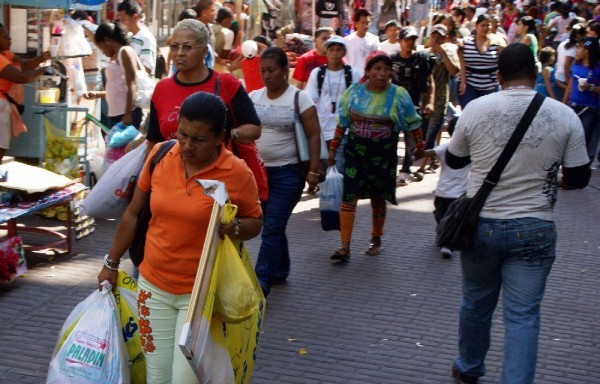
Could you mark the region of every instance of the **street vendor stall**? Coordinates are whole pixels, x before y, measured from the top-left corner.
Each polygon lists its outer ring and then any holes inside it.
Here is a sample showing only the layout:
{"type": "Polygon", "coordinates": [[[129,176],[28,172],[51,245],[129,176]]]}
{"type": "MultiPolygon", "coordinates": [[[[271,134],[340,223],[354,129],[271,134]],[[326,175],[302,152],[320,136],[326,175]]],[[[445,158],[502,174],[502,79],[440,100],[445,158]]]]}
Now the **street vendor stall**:
{"type": "Polygon", "coordinates": [[[26,270],[23,251],[33,251],[49,249],[68,253],[72,251],[72,238],[79,239],[92,233],[94,229],[94,220],[81,215],[78,208],[78,203],[81,199],[86,188],[83,184],[74,182],[68,178],[37,167],[31,166],[14,161],[10,161],[0,166],[0,208],[0,229],[6,230],[4,238],[0,240],[0,283],[9,281],[26,270]],[[64,215],[65,227],[65,233],[50,229],[20,225],[18,222],[25,216],[39,212],[43,210],[53,210],[56,215],[64,215]],[[24,246],[19,233],[37,233],[50,241],[39,240],[34,244],[24,246]],[[15,259],[15,249],[19,249],[20,257],[15,259]]]}
{"type": "Polygon", "coordinates": [[[0,0],[0,10],[4,24],[10,32],[12,39],[11,51],[24,58],[35,56],[42,52],[49,51],[52,56],[48,70],[36,82],[25,85],[24,100],[25,109],[22,118],[28,131],[12,139],[8,154],[14,157],[36,159],[39,165],[56,172],[58,168],[64,169],[63,175],[73,178],[79,177],[81,172],[84,176],[83,181],[89,186],[90,174],[89,159],[94,154],[89,152],[89,139],[87,121],[84,117],[88,114],[90,105],[79,105],[80,98],[87,90],[85,75],[83,71],[82,59],[93,54],[92,48],[85,38],[82,25],[68,17],[68,11],[74,9],[100,10],[106,0],[0,0]],[[79,145],[75,145],[75,153],[61,152],[52,156],[51,139],[57,134],[49,134],[49,127],[64,133],[58,136],[72,137],[75,131],[78,135],[79,145]],[[70,168],[59,167],[56,161],[74,163],[70,168]],[[56,155],[69,155],[60,158],[56,155]]]}
{"type": "Polygon", "coordinates": [[[11,37],[10,51],[26,60],[49,51],[53,58],[40,65],[47,70],[37,81],[24,86],[24,99],[19,102],[26,106],[22,118],[28,130],[12,140],[8,154],[14,157],[32,159],[48,170],[11,160],[0,166],[0,228],[6,230],[2,235],[6,237],[0,243],[0,282],[10,281],[23,270],[24,259],[22,250],[54,249],[69,253],[72,249],[72,238],[79,239],[93,232],[93,219],[82,217],[78,213],[77,201],[83,198],[83,193],[87,188],[80,180],[89,185],[89,146],[90,138],[87,125],[88,106],[77,105],[77,97],[86,91],[81,58],[90,55],[92,51],[81,26],[66,15],[71,8],[98,9],[105,0],[0,0],[1,21],[11,37]],[[23,226],[20,222],[24,216],[43,213],[45,217],[59,218],[67,229],[61,232],[44,228],[23,226]],[[36,234],[35,243],[24,247],[19,233],[28,232],[36,234]],[[17,266],[15,255],[20,254],[17,266]]]}

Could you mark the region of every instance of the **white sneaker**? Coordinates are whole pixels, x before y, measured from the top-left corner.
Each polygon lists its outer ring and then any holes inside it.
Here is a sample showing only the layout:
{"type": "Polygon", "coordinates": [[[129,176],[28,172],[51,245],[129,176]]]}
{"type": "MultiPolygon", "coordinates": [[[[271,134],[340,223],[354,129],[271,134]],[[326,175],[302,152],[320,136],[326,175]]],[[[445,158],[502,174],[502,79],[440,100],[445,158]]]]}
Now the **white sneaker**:
{"type": "Polygon", "coordinates": [[[403,172],[400,172],[397,178],[397,186],[404,186],[408,185],[408,183],[412,181],[411,175],[407,173],[403,172]]]}
{"type": "Polygon", "coordinates": [[[443,258],[451,258],[453,255],[453,251],[446,247],[441,247],[440,250],[440,252],[443,258]]]}

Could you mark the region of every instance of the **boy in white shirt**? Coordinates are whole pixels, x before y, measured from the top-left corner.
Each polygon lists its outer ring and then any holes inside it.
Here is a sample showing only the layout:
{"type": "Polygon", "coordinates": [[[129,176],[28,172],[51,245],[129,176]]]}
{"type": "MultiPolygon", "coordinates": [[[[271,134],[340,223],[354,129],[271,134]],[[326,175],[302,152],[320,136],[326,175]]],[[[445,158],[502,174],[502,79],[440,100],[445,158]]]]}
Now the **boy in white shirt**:
{"type": "Polygon", "coordinates": [[[137,54],[148,73],[152,76],[154,75],[156,66],[157,48],[156,38],[148,28],[142,22],[142,8],[135,0],[126,0],[119,4],[117,9],[119,16],[119,20],[126,28],[128,32],[132,34],[130,44],[137,54]]]}
{"type": "Polygon", "coordinates": [[[399,34],[400,28],[398,22],[395,20],[391,20],[385,24],[385,33],[388,39],[384,41],[379,43],[379,50],[386,52],[389,56],[400,51],[399,34]]]}
{"type": "Polygon", "coordinates": [[[355,25],[356,31],[345,37],[347,51],[346,56],[346,62],[359,72],[361,78],[364,74],[364,70],[366,59],[370,53],[378,49],[379,41],[378,37],[368,31],[371,20],[371,13],[363,7],[355,12],[353,19],[355,25]]]}
{"type": "MultiPolygon", "coordinates": [[[[312,98],[316,106],[319,119],[324,138],[328,145],[333,138],[337,124],[338,116],[338,112],[337,107],[342,95],[351,84],[356,83],[360,80],[360,76],[357,70],[349,65],[345,65],[343,61],[346,51],[346,45],[345,40],[341,37],[336,35],[328,39],[324,44],[328,61],[326,65],[313,69],[306,84],[305,90],[312,98]]],[[[344,137],[336,154],[336,166],[339,172],[343,172],[344,163],[343,148],[345,145],[346,140],[344,137]]]]}
{"type": "MultiPolygon", "coordinates": [[[[435,196],[434,201],[434,218],[438,224],[444,216],[451,204],[466,192],[468,177],[469,175],[470,165],[464,167],[459,169],[454,169],[448,166],[445,159],[448,144],[444,143],[432,149],[424,150],[420,156],[419,152],[415,153],[415,159],[423,157],[427,157],[438,160],[441,166],[438,183],[434,192],[435,196]]],[[[440,252],[444,258],[450,258],[453,254],[451,250],[445,247],[441,247],[440,252]]]]}

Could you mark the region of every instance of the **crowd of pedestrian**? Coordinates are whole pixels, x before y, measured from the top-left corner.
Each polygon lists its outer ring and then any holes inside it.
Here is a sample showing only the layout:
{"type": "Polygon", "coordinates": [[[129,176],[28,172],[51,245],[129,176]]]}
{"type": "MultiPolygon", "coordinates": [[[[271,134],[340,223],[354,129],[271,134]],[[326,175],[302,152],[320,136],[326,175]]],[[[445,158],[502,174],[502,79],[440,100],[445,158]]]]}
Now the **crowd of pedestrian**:
{"type": "MultiPolygon", "coordinates": [[[[547,277],[555,258],[556,232],[551,216],[558,188],[584,188],[588,183],[600,140],[600,7],[592,0],[575,3],[528,0],[476,1],[464,4],[441,1],[426,9],[417,5],[401,14],[387,0],[374,28],[373,17],[363,1],[318,1],[319,16],[313,38],[313,48],[292,62],[293,55],[271,39],[273,20],[263,24],[263,35],[252,36],[233,0],[217,5],[210,0],[200,0],[195,8],[184,11],[168,40],[168,68],[156,86],[144,125],[133,100],[136,54],[148,73],[155,74],[156,43],[142,22],[142,11],[136,1],[125,0],[119,7],[119,22],[100,24],[94,42],[108,58],[105,92],[89,91],[88,97],[106,96],[110,121],[142,126],[151,154],[165,141],[177,139],[168,161],[157,166],[154,177],[145,166],[133,202],[123,218],[99,279],[114,279],[113,273],[127,249],[140,205],[150,192],[151,209],[159,213],[150,220],[145,262],[140,266],[140,281],[152,310],[144,319],[167,329],[159,347],[148,368],[148,377],[176,377],[181,352],[172,348],[185,305],[168,305],[169,322],[162,318],[159,309],[192,292],[189,277],[195,274],[198,260],[189,255],[190,245],[202,247],[195,239],[180,237],[181,222],[190,222],[195,211],[184,209],[206,199],[190,179],[222,175],[241,207],[236,225],[226,227],[227,233],[244,240],[261,235],[261,244],[255,270],[265,297],[292,273],[286,226],[305,188],[315,193],[328,164],[343,174],[343,195],[340,210],[340,247],[328,256],[334,264],[350,262],[353,227],[358,199],[371,199],[372,233],[365,254],[377,257],[382,251],[387,202],[396,205],[397,189],[422,180],[427,174],[440,173],[432,205],[438,223],[458,197],[475,195],[537,91],[546,97],[512,159],[483,207],[471,249],[460,253],[463,276],[463,297],[460,310],[459,354],[451,369],[459,383],[475,384],[484,373],[492,316],[502,288],[505,325],[503,383],[534,383],[541,303],[547,277]],[[264,174],[249,165],[255,178],[236,180],[232,175],[248,176],[236,150],[236,142],[255,146],[264,174]],[[297,125],[303,125],[309,149],[309,160],[302,163],[296,143],[297,125]],[[404,144],[403,160],[398,162],[398,145],[402,135],[404,144]],[[322,139],[328,151],[326,158],[319,152],[322,139]],[[443,130],[451,136],[450,141],[441,141],[443,130]],[[169,191],[167,172],[175,179],[169,191]],[[187,250],[181,261],[179,249],[187,250]]],[[[210,216],[199,214],[195,225],[204,233],[210,216]]],[[[306,31],[306,12],[298,11],[298,31],[306,31]]],[[[439,252],[448,259],[457,253],[443,246],[439,252]]]]}

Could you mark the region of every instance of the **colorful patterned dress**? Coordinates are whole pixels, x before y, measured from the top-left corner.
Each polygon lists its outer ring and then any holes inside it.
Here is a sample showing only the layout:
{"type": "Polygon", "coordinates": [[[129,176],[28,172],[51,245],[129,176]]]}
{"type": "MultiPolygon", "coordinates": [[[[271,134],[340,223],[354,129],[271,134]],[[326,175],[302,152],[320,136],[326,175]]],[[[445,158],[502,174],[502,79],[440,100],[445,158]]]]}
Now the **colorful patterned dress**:
{"type": "Polygon", "coordinates": [[[345,130],[349,129],[348,136],[348,141],[344,151],[345,160],[344,179],[344,201],[369,198],[374,195],[378,195],[397,206],[395,195],[396,187],[397,148],[399,132],[416,130],[420,127],[421,119],[414,107],[409,94],[404,88],[391,84],[387,90],[380,92],[374,92],[367,90],[365,84],[354,84],[345,92],[340,101],[338,123],[345,130]]]}

